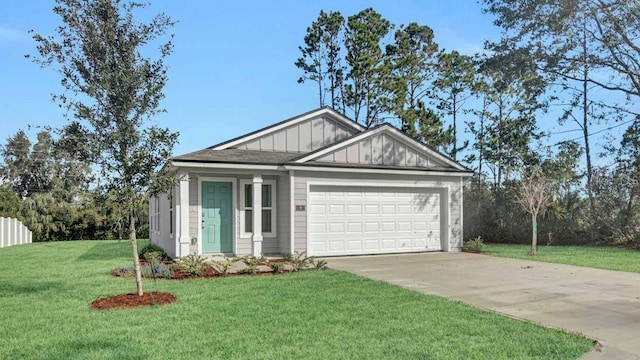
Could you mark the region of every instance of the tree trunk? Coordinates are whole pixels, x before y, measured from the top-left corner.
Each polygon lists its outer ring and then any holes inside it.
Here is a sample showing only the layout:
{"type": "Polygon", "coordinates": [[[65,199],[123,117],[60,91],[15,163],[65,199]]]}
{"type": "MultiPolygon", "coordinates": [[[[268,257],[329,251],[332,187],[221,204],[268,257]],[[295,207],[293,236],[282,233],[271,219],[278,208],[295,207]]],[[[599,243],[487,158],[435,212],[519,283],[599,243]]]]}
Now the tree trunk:
{"type": "Polygon", "coordinates": [[[537,223],[537,216],[534,214],[532,214],[532,241],[530,254],[531,256],[535,256],[537,251],[537,240],[538,236],[537,223]]]}
{"type": "Polygon", "coordinates": [[[453,133],[453,142],[452,157],[454,161],[457,161],[457,149],[458,151],[457,144],[457,121],[456,117],[457,109],[457,101],[456,94],[452,94],[452,99],[453,107],[452,111],[453,133]]]}
{"type": "Polygon", "coordinates": [[[142,297],[143,293],[140,261],[138,253],[138,247],[136,235],[135,220],[134,214],[133,210],[130,210],[130,220],[129,231],[133,254],[135,274],[136,285],[137,289],[137,294],[142,297]]]}
{"type": "Polygon", "coordinates": [[[590,227],[590,238],[592,242],[595,240],[595,228],[596,221],[595,206],[593,194],[593,175],[589,137],[588,86],[588,78],[589,72],[587,58],[586,29],[586,25],[583,25],[583,61],[583,82],[582,80],[583,90],[582,104],[583,110],[583,118],[582,127],[585,146],[585,150],[587,173],[587,181],[586,188],[588,197],[591,222],[590,227]]]}

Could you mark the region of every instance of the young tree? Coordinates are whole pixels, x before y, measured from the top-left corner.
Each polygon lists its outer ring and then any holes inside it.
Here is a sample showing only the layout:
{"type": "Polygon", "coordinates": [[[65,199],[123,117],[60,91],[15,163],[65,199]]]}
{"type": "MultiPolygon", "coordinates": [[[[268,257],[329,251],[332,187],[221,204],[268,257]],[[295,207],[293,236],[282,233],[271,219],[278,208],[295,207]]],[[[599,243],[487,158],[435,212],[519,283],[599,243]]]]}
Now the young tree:
{"type": "Polygon", "coordinates": [[[316,82],[318,87],[319,105],[323,106],[327,104],[325,100],[327,91],[330,96],[330,106],[336,110],[344,112],[344,104],[341,93],[344,79],[344,72],[341,55],[344,19],[340,12],[328,12],[320,11],[318,18],[307,28],[307,32],[304,38],[304,46],[300,46],[301,56],[294,65],[303,71],[303,75],[298,79],[298,83],[303,83],[307,80],[316,82]]]}
{"type": "Polygon", "coordinates": [[[530,255],[535,256],[537,251],[538,231],[538,227],[537,220],[539,215],[543,215],[553,203],[553,197],[551,180],[545,176],[539,168],[534,168],[530,174],[523,174],[516,189],[515,197],[517,202],[527,213],[531,215],[532,229],[532,239],[530,255]]]}
{"type": "Polygon", "coordinates": [[[101,181],[126,207],[129,214],[129,235],[132,244],[138,296],[143,294],[137,245],[136,228],[136,201],[158,178],[158,171],[166,162],[177,139],[177,134],[150,124],[152,117],[163,111],[159,105],[164,96],[162,90],[167,81],[167,69],[163,61],[172,51],[172,41],[160,42],[156,61],[142,55],[165,36],[174,23],[166,14],[155,15],[148,23],[136,22],[134,15],[135,11],[146,8],[146,4],[116,0],[58,0],[53,11],[61,17],[63,24],[57,28],[55,36],[34,35],[39,55],[35,61],[44,66],[53,66],[62,76],[61,85],[67,91],[54,97],[83,126],[93,159],[101,170],[101,181]]]}
{"type": "Polygon", "coordinates": [[[371,127],[379,121],[379,116],[386,110],[385,96],[388,86],[389,70],[385,60],[385,55],[381,45],[382,40],[392,28],[391,23],[370,7],[348,18],[345,37],[346,61],[349,66],[349,70],[346,76],[350,83],[346,84],[344,94],[347,106],[352,109],[355,121],[361,122],[367,127],[371,127]],[[364,110],[364,117],[360,116],[364,110]]]}

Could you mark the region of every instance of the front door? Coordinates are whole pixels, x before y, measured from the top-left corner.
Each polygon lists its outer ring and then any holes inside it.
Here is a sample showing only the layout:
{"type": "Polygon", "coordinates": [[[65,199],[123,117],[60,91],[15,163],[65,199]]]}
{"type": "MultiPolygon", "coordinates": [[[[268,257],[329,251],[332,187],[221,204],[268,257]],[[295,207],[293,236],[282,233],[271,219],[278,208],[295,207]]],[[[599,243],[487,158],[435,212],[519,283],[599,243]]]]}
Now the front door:
{"type": "Polygon", "coordinates": [[[207,181],[202,183],[202,217],[201,221],[202,231],[202,249],[203,253],[233,253],[232,234],[233,219],[232,214],[232,182],[219,182],[207,181]]]}

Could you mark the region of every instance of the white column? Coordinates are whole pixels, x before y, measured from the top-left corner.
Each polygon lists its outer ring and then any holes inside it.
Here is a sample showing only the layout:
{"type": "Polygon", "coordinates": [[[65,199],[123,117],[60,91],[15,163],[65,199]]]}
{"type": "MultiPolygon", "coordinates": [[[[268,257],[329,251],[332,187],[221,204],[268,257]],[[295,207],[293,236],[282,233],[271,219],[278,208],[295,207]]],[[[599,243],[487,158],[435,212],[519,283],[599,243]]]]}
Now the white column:
{"type": "Polygon", "coordinates": [[[253,200],[252,209],[253,213],[252,240],[252,256],[259,256],[262,252],[262,243],[263,239],[262,232],[262,186],[263,180],[260,174],[255,174],[253,177],[253,200]]]}
{"type": "Polygon", "coordinates": [[[289,253],[292,254],[294,253],[295,235],[295,175],[293,170],[289,170],[290,192],[290,236],[289,253]]]}
{"type": "Polygon", "coordinates": [[[27,232],[28,235],[27,240],[28,243],[32,243],[32,233],[29,229],[27,232]]]}
{"type": "Polygon", "coordinates": [[[175,231],[177,242],[176,256],[179,257],[188,255],[190,246],[189,219],[189,185],[190,179],[187,172],[180,171],[178,175],[179,177],[179,184],[176,193],[174,216],[176,217],[176,228],[175,231]]]}

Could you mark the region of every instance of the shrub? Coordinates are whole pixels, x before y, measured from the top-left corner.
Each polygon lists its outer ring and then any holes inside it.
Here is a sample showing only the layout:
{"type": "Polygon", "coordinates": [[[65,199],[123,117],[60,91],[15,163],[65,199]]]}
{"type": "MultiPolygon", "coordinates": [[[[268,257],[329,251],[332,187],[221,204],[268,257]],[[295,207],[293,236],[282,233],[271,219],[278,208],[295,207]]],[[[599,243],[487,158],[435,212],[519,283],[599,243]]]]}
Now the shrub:
{"type": "Polygon", "coordinates": [[[327,265],[327,261],[325,260],[317,260],[316,258],[312,257],[308,259],[310,263],[314,268],[314,269],[319,270],[326,269],[327,265]]]}
{"type": "Polygon", "coordinates": [[[291,265],[293,266],[293,270],[295,271],[299,271],[304,269],[305,268],[309,265],[309,260],[310,258],[306,256],[306,251],[300,252],[296,251],[293,255],[293,259],[291,261],[291,265]]]}
{"type": "Polygon", "coordinates": [[[153,243],[149,243],[139,251],[139,254],[141,258],[146,260],[149,261],[148,256],[149,253],[160,253],[160,258],[162,259],[167,257],[167,256],[163,248],[162,248],[158,245],[153,243]]]}
{"type": "Polygon", "coordinates": [[[211,267],[223,276],[229,275],[228,274],[228,272],[235,264],[236,263],[242,259],[240,258],[229,258],[225,256],[224,257],[224,261],[214,261],[211,263],[211,267]]]}
{"type": "Polygon", "coordinates": [[[194,254],[190,254],[179,258],[180,262],[180,267],[184,273],[194,276],[199,276],[203,274],[206,270],[207,266],[205,258],[199,255],[194,254]]]}
{"type": "Polygon", "coordinates": [[[280,262],[273,262],[269,263],[269,266],[273,272],[274,273],[284,273],[285,269],[284,268],[284,263],[280,262]]]}
{"type": "Polygon", "coordinates": [[[479,235],[478,237],[468,240],[465,242],[463,247],[470,250],[474,251],[481,252],[485,245],[481,237],[479,235]]]}

